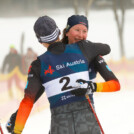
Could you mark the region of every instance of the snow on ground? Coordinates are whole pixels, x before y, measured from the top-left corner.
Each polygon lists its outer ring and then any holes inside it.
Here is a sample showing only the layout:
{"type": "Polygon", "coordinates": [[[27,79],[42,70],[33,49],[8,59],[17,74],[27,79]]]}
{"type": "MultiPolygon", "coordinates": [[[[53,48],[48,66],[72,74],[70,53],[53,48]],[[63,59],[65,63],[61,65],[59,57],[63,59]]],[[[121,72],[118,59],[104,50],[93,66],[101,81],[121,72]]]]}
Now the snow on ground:
{"type": "MultiPolygon", "coordinates": [[[[95,103],[96,111],[102,126],[104,130],[105,134],[134,134],[134,106],[133,108],[134,102],[134,90],[129,90],[129,91],[126,89],[118,92],[108,93],[95,93],[94,97],[95,101],[95,103]]],[[[50,124],[51,116],[50,111],[48,108],[34,115],[30,115],[29,119],[28,120],[24,129],[23,134],[48,134],[49,128],[50,128],[50,124]]],[[[4,134],[7,134],[7,132],[5,128],[5,124],[2,124],[2,127],[4,131],[4,134]]]]}

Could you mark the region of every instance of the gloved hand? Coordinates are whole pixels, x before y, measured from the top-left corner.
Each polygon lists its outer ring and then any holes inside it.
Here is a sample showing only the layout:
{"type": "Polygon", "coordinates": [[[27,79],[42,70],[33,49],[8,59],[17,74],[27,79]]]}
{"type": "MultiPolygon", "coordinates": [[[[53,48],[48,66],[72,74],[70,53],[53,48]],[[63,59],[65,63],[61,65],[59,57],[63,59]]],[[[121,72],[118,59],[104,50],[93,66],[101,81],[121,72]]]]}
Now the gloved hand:
{"type": "Polygon", "coordinates": [[[96,83],[94,83],[91,81],[86,81],[82,79],[78,79],[76,82],[77,85],[75,87],[76,89],[71,91],[72,94],[76,96],[83,96],[87,94],[90,94],[96,91],[97,85],[96,87],[96,83]]]}
{"type": "Polygon", "coordinates": [[[10,133],[12,133],[14,128],[16,118],[17,112],[16,110],[16,112],[12,114],[6,125],[7,131],[10,133]]]}

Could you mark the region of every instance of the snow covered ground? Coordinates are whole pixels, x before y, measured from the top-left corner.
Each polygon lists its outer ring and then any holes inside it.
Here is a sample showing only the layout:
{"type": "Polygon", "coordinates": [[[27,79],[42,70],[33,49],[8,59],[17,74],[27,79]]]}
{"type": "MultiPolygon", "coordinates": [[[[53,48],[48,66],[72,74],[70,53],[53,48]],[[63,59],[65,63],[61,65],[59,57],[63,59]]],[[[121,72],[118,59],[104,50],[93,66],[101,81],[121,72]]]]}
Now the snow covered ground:
{"type": "MultiPolygon", "coordinates": [[[[134,134],[134,106],[133,108],[134,102],[134,90],[131,90],[127,91],[127,88],[126,90],[122,90],[118,92],[110,93],[95,93],[94,100],[95,98],[95,105],[97,114],[104,130],[105,134],[134,134]]],[[[32,115],[29,117],[23,132],[23,134],[48,134],[49,129],[50,125],[50,121],[51,117],[49,109],[48,108],[36,114],[32,115]]],[[[5,124],[2,124],[2,127],[4,131],[4,134],[7,134],[7,132],[5,128],[5,124]]]]}
{"type": "MultiPolygon", "coordinates": [[[[95,105],[97,114],[104,130],[106,134],[134,134],[134,89],[128,90],[122,87],[121,91],[114,93],[95,93],[94,100],[95,98],[95,105]]],[[[18,51],[20,51],[20,41],[21,33],[24,32],[25,34],[24,48],[24,52],[26,52],[27,47],[32,47],[38,54],[42,54],[45,50],[37,41],[34,34],[33,29],[33,25],[37,17],[23,18],[0,18],[0,43],[1,41],[0,50],[1,50],[0,55],[0,67],[1,69],[3,59],[8,52],[10,44],[14,44],[18,51]]],[[[98,42],[102,42],[110,44],[112,51],[106,58],[119,59],[119,44],[117,31],[113,13],[111,10],[106,10],[102,11],[91,11],[89,17],[89,31],[88,38],[92,41],[98,42]]],[[[47,134],[49,130],[50,122],[50,112],[48,108],[38,113],[30,116],[28,120],[24,129],[23,134],[47,134]]],[[[124,37],[126,57],[130,58],[134,57],[133,51],[134,47],[134,41],[133,37],[134,33],[134,10],[128,10],[126,14],[125,29],[124,37]]],[[[54,18],[61,30],[66,26],[66,21],[69,16],[73,14],[73,10],[69,9],[61,9],[63,10],[51,11],[47,11],[46,14],[54,18]]],[[[4,134],[8,134],[5,128],[5,124],[3,122],[2,127],[4,131],[4,134]]]]}

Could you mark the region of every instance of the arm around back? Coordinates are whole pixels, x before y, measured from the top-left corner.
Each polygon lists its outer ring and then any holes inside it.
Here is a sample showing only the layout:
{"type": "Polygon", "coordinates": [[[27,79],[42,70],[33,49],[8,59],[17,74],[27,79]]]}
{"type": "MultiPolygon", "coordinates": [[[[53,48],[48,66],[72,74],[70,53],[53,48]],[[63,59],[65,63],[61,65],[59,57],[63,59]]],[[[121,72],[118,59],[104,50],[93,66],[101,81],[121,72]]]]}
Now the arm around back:
{"type": "Polygon", "coordinates": [[[83,41],[78,42],[78,44],[83,53],[88,60],[89,63],[95,59],[95,57],[99,56],[100,55],[104,56],[105,55],[109,54],[111,50],[109,45],[100,43],[95,43],[85,40],[83,41]]]}

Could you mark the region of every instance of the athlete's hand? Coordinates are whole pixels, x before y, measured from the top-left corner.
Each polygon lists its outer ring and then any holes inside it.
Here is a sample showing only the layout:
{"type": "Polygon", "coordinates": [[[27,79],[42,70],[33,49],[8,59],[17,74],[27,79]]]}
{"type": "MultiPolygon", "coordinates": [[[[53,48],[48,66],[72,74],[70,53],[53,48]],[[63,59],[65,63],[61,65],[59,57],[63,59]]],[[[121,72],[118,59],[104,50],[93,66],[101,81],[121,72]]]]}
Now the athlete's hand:
{"type": "Polygon", "coordinates": [[[16,118],[17,112],[16,112],[12,114],[6,125],[7,131],[10,133],[12,133],[14,128],[16,118]]]}
{"type": "Polygon", "coordinates": [[[90,94],[96,91],[96,83],[94,83],[91,81],[86,81],[82,79],[78,79],[76,82],[76,86],[75,87],[76,89],[71,91],[71,93],[77,96],[83,96],[87,94],[90,94]]]}

